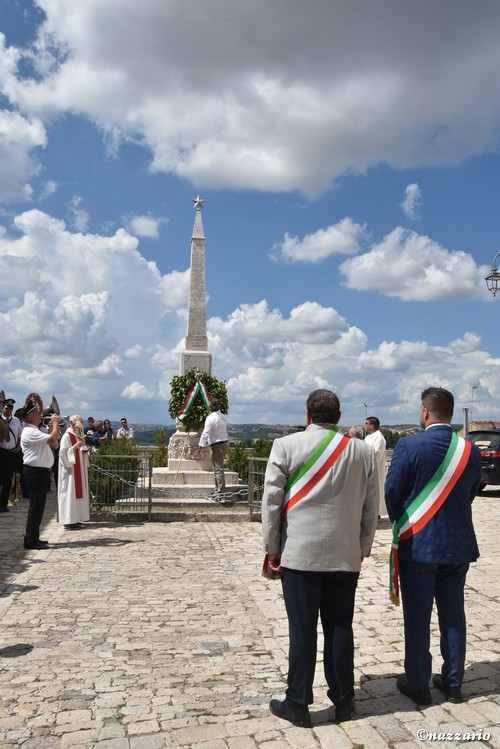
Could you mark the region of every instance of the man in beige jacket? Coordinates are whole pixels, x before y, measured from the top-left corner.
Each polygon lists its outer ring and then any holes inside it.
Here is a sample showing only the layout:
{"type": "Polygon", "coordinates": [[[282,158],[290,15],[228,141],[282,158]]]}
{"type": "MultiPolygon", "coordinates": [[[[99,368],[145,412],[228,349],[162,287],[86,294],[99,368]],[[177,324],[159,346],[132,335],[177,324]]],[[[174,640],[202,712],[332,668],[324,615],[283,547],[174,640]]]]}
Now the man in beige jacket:
{"type": "Polygon", "coordinates": [[[336,428],[341,415],[338,397],[329,390],[316,390],[309,395],[306,406],[307,430],[274,441],[266,471],[262,508],[263,544],[271,571],[280,571],[289,627],[289,666],[285,701],[271,700],[269,709],[277,716],[300,726],[311,726],[308,705],[314,701],[312,688],[317,654],[317,621],[320,614],[324,636],[324,667],[329,697],[334,704],[336,721],[340,722],[351,718],[354,694],[354,647],[352,625],[356,587],[363,558],[369,555],[376,528],[379,505],[378,481],[373,450],[361,440],[349,438],[336,428]]]}

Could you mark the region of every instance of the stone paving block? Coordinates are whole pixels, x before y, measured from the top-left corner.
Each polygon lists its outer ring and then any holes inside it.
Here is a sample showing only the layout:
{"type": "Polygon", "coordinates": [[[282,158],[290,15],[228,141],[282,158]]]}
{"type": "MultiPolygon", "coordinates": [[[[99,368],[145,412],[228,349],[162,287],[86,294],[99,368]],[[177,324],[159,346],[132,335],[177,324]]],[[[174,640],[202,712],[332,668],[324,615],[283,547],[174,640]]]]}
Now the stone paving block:
{"type": "Polygon", "coordinates": [[[197,745],[202,742],[227,736],[227,731],[225,726],[221,724],[207,724],[203,725],[197,725],[189,726],[172,731],[172,737],[175,743],[181,746],[193,744],[197,745]]]}
{"type": "Polygon", "coordinates": [[[129,743],[130,749],[162,749],[165,747],[169,747],[173,746],[168,734],[155,734],[157,735],[136,736],[130,737],[130,741],[129,743]]]}
{"type": "Polygon", "coordinates": [[[248,736],[238,736],[240,737],[230,738],[227,741],[228,749],[256,749],[257,745],[254,739],[248,736]]]}

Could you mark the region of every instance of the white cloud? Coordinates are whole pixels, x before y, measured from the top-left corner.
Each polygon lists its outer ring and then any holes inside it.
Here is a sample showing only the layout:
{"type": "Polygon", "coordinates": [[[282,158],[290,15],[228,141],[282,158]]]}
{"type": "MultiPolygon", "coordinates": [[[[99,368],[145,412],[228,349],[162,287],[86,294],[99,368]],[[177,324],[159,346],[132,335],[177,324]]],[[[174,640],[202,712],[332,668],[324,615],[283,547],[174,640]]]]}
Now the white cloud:
{"type": "MultiPolygon", "coordinates": [[[[17,113],[4,110],[0,111],[0,198],[29,198],[33,192],[28,181],[41,170],[32,153],[36,147],[42,147],[46,145],[46,135],[44,126],[38,118],[26,118],[17,113]]],[[[0,46],[0,56],[2,51],[0,46]]]]}
{"type": "Polygon", "coordinates": [[[51,180],[47,180],[43,185],[42,191],[39,196],[39,200],[41,201],[54,194],[57,192],[58,186],[57,182],[51,180]]]}
{"type": "Polygon", "coordinates": [[[160,225],[166,222],[166,219],[154,217],[150,215],[135,215],[127,218],[126,222],[131,233],[136,236],[154,239],[159,238],[159,229],[160,225]]]}
{"type": "Polygon", "coordinates": [[[291,237],[287,232],[282,243],[273,246],[271,255],[274,260],[283,259],[290,262],[302,262],[317,263],[334,254],[356,254],[360,248],[360,243],[365,234],[365,228],[356,223],[350,218],[345,218],[336,224],[307,235],[301,240],[297,237],[291,237]]]}
{"type": "Polygon", "coordinates": [[[153,393],[146,387],[138,381],[134,381],[124,388],[121,394],[124,398],[127,398],[131,400],[150,400],[154,397],[154,393],[153,393]]]}
{"type": "Polygon", "coordinates": [[[345,277],[345,286],[362,291],[375,291],[390,297],[395,297],[405,301],[427,301],[461,299],[489,301],[489,295],[484,283],[485,276],[488,271],[487,266],[477,266],[472,256],[462,251],[450,251],[443,248],[435,241],[426,236],[398,227],[387,235],[367,253],[346,260],[338,267],[345,277]]]}
{"type": "Polygon", "coordinates": [[[406,187],[405,194],[405,198],[401,206],[406,216],[412,220],[417,220],[419,217],[419,209],[422,204],[422,197],[420,188],[418,184],[412,183],[406,187]]]}
{"type": "Polygon", "coordinates": [[[143,144],[151,150],[151,169],[187,177],[199,186],[248,188],[277,191],[298,189],[311,195],[323,191],[340,173],[362,171],[384,162],[396,168],[454,163],[497,146],[500,102],[498,87],[498,30],[500,7],[495,3],[484,3],[479,14],[474,4],[445,0],[438,3],[395,3],[390,0],[345,3],[332,0],[317,0],[312,14],[307,4],[284,0],[229,3],[225,0],[184,2],[180,0],[150,0],[145,6],[132,0],[121,1],[118,19],[114,3],[92,2],[73,4],[69,14],[66,0],[38,0],[47,17],[34,44],[29,50],[4,49],[0,72],[0,85],[14,108],[18,108],[31,133],[12,137],[11,173],[5,173],[1,190],[18,192],[33,170],[29,149],[43,144],[43,127],[33,118],[48,120],[67,111],[88,117],[101,128],[112,153],[124,139],[143,144]],[[17,72],[23,56],[37,69],[37,78],[29,79],[17,72]]]}
{"type": "Polygon", "coordinates": [[[82,206],[83,199],[79,196],[73,196],[66,206],[69,214],[72,227],[77,231],[82,232],[86,231],[90,222],[90,215],[82,206]]]}

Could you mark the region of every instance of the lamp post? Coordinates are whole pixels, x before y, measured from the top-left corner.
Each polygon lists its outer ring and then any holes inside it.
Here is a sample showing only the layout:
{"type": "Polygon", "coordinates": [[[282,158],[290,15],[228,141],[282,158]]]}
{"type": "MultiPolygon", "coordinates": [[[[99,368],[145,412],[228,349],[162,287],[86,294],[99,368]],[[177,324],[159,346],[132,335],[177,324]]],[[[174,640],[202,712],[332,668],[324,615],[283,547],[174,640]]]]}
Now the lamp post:
{"type": "Polygon", "coordinates": [[[494,258],[492,268],[490,273],[485,279],[488,289],[492,294],[494,298],[499,290],[500,276],[500,271],[497,267],[497,259],[500,255],[500,253],[497,253],[494,258]]]}
{"type": "Polygon", "coordinates": [[[365,437],[366,435],[366,421],[368,413],[368,405],[365,403],[363,403],[363,404],[365,408],[365,424],[363,428],[363,431],[365,437]]]}
{"type": "Polygon", "coordinates": [[[477,391],[478,386],[477,384],[471,383],[470,388],[471,386],[471,401],[470,418],[470,422],[472,425],[473,418],[472,416],[473,412],[474,392],[476,389],[477,391]]]}

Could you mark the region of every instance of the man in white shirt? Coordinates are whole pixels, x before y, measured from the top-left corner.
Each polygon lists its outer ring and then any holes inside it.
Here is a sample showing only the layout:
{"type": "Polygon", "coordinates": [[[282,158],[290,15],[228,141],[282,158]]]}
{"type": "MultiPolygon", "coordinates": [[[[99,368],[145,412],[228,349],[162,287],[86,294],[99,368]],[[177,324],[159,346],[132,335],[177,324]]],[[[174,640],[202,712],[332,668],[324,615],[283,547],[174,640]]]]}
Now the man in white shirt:
{"type": "Polygon", "coordinates": [[[21,437],[21,446],[23,454],[23,472],[29,499],[29,504],[24,543],[24,548],[31,549],[43,550],[48,548],[48,543],[39,538],[40,527],[44,512],[47,492],[49,484],[49,473],[54,461],[54,456],[51,446],[58,441],[59,415],[53,414],[50,419],[50,433],[43,432],[39,429],[42,419],[42,414],[35,400],[28,400],[21,413],[25,425],[21,437]]]}
{"type": "Polygon", "coordinates": [[[127,419],[123,417],[121,420],[121,425],[116,434],[116,439],[123,439],[132,440],[134,435],[132,427],[128,425],[127,419]]]}
{"type": "Polygon", "coordinates": [[[13,415],[13,406],[16,401],[11,398],[7,398],[1,401],[1,418],[5,425],[5,432],[3,440],[0,441],[0,483],[1,487],[0,496],[0,513],[9,512],[8,502],[10,497],[12,481],[15,472],[21,469],[22,465],[22,460],[20,442],[22,427],[20,420],[13,415]]]}
{"type": "Polygon", "coordinates": [[[202,447],[210,446],[212,451],[212,461],[214,472],[216,492],[224,492],[226,488],[224,472],[224,461],[228,448],[228,443],[227,420],[225,415],[220,412],[220,403],[218,399],[213,398],[210,402],[210,408],[211,412],[205,422],[204,428],[200,438],[199,444],[194,454],[195,459],[199,459],[202,447]]]}
{"type": "Polygon", "coordinates": [[[378,477],[380,497],[379,510],[379,517],[387,515],[384,496],[384,488],[386,468],[386,441],[380,429],[380,422],[377,417],[371,416],[366,418],[365,425],[366,433],[365,442],[373,447],[374,451],[378,477]]]}

